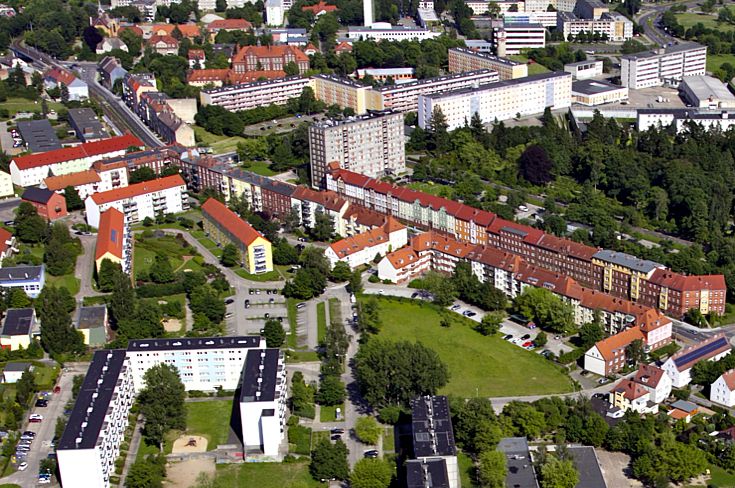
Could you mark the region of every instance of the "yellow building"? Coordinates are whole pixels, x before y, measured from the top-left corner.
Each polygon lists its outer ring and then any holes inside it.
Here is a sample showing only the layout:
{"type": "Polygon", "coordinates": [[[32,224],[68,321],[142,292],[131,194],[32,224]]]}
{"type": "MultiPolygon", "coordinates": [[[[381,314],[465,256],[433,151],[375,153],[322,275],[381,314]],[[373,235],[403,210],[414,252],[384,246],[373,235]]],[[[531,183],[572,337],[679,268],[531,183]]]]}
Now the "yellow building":
{"type": "Polygon", "coordinates": [[[313,77],[310,81],[316,99],[325,102],[328,106],[335,104],[343,108],[352,108],[356,114],[363,114],[369,109],[376,109],[376,107],[367,105],[367,99],[368,93],[372,91],[370,86],[362,85],[352,80],[331,75],[318,75],[313,77]]]}
{"type": "Polygon", "coordinates": [[[28,349],[31,343],[31,337],[36,327],[36,316],[33,308],[24,308],[20,309],[7,309],[0,332],[0,347],[13,351],[21,349],[28,349]]]}
{"type": "Polygon", "coordinates": [[[215,243],[222,247],[233,243],[241,253],[241,264],[249,274],[260,274],[269,272],[273,270],[271,243],[249,224],[243,220],[222,203],[210,197],[201,207],[203,216],[203,224],[204,230],[215,243]]]}

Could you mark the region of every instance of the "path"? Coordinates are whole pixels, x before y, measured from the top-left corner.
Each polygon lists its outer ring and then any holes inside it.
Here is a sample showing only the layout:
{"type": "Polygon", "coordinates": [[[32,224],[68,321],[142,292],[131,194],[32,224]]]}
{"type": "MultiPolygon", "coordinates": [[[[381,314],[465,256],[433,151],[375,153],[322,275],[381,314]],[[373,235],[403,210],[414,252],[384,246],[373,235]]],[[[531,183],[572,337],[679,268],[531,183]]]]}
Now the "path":
{"type": "Polygon", "coordinates": [[[125,486],[125,479],[130,468],[137,458],[137,454],[142,440],[142,434],[143,422],[142,415],[139,414],[135,424],[134,431],[129,446],[128,452],[118,486],[125,486]]]}
{"type": "Polygon", "coordinates": [[[90,296],[98,296],[103,294],[94,289],[92,281],[94,273],[95,262],[94,258],[97,236],[98,235],[94,234],[89,236],[78,236],[82,244],[83,252],[77,258],[75,270],[75,276],[80,279],[80,289],[76,296],[80,299],[90,296]]]}

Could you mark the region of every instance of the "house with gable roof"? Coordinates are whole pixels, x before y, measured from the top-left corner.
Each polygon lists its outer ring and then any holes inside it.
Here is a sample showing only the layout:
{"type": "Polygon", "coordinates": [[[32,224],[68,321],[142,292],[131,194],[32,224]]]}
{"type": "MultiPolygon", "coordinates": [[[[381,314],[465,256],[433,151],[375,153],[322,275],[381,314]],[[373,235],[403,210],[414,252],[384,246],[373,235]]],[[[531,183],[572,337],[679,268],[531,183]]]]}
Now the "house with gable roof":
{"type": "Polygon", "coordinates": [[[673,387],[680,388],[685,386],[691,382],[691,370],[694,365],[701,361],[709,360],[715,361],[727,355],[731,352],[731,345],[728,338],[723,334],[717,334],[707,339],[690,347],[683,349],[671,357],[663,364],[663,368],[671,378],[673,387]]]}
{"type": "Polygon", "coordinates": [[[731,369],[720,375],[710,387],[710,401],[729,407],[735,406],[735,369],[731,369]]]}

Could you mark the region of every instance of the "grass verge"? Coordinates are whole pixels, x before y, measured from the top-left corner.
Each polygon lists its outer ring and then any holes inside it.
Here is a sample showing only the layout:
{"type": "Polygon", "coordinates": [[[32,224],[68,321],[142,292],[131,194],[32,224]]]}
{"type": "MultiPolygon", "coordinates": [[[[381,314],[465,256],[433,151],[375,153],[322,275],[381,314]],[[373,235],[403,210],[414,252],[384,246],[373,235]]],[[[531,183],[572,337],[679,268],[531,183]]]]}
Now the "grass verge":
{"type": "Polygon", "coordinates": [[[338,421],[344,421],[344,404],[333,406],[320,406],[320,422],[333,422],[337,421],[336,416],[336,408],[339,408],[342,413],[342,418],[338,421]]]}
{"type": "Polygon", "coordinates": [[[319,302],[317,305],[317,322],[318,342],[321,343],[324,338],[326,334],[326,306],[324,302],[319,302]]]}
{"type": "Polygon", "coordinates": [[[80,280],[73,275],[74,274],[70,274],[59,276],[52,276],[48,273],[46,276],[46,283],[57,287],[66,288],[72,295],[76,295],[80,289],[80,280]]]}
{"type": "Polygon", "coordinates": [[[308,459],[295,462],[287,463],[247,463],[239,465],[218,466],[216,477],[217,486],[249,486],[261,488],[279,488],[290,487],[311,488],[323,487],[324,485],[314,480],[309,473],[308,466],[308,459]]]}
{"type": "Polygon", "coordinates": [[[282,276],[275,270],[260,274],[251,274],[247,272],[244,268],[237,268],[233,270],[237,275],[247,280],[257,282],[263,282],[282,281],[282,276]]]}

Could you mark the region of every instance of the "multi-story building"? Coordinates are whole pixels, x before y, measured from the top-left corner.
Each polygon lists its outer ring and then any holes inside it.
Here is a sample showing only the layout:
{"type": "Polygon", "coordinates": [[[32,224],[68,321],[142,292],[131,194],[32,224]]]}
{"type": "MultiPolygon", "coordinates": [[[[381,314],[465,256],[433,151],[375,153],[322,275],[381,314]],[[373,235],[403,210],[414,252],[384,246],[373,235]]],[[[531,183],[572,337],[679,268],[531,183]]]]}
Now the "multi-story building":
{"type": "Polygon", "coordinates": [[[113,57],[105,56],[98,64],[98,71],[101,76],[102,83],[107,89],[111,90],[118,79],[123,79],[128,72],[122,67],[117,59],[113,57]]]}
{"type": "Polygon", "coordinates": [[[502,12],[502,17],[505,22],[514,23],[539,24],[547,28],[552,28],[557,26],[557,18],[560,13],[555,11],[551,12],[546,11],[540,12],[509,12],[502,12]]]}
{"type": "Polygon", "coordinates": [[[347,39],[358,40],[392,41],[415,40],[421,41],[438,37],[441,35],[441,31],[433,31],[428,29],[416,27],[392,26],[390,23],[374,23],[370,26],[348,26],[347,39]]]}
{"type": "Polygon", "coordinates": [[[690,123],[696,123],[706,130],[718,130],[722,132],[727,132],[729,128],[735,125],[735,110],[712,110],[696,108],[674,108],[670,109],[664,108],[642,108],[637,110],[637,129],[644,132],[650,128],[668,127],[673,125],[677,132],[681,132],[688,128],[690,123]]]}
{"type": "Polygon", "coordinates": [[[132,264],[133,244],[132,233],[125,220],[124,214],[116,208],[110,208],[101,213],[97,237],[95,252],[95,264],[98,274],[102,263],[106,259],[121,266],[123,272],[128,273],[132,272],[132,264]]]}
{"type": "Polygon", "coordinates": [[[564,70],[572,75],[575,80],[583,80],[603,75],[603,60],[588,60],[579,62],[569,63],[564,65],[564,70]]]}
{"type": "Polygon", "coordinates": [[[720,375],[712,384],[710,388],[710,401],[729,407],[735,406],[735,369],[731,369],[720,375]]]}
{"type": "Polygon", "coordinates": [[[171,214],[188,210],[189,206],[186,184],[179,174],[135,184],[126,187],[95,194],[85,199],[85,206],[87,223],[94,227],[99,227],[101,213],[110,208],[115,208],[123,213],[128,223],[133,224],[141,221],[148,217],[153,219],[160,214],[171,214]]]}
{"type": "Polygon", "coordinates": [[[378,256],[384,256],[393,249],[401,249],[407,244],[408,240],[407,228],[392,217],[383,227],[375,228],[364,233],[345,238],[333,243],[326,249],[325,255],[333,268],[337,262],[346,262],[351,270],[369,263],[378,256]]]}
{"type": "Polygon", "coordinates": [[[276,45],[272,46],[244,46],[236,53],[232,60],[232,68],[237,73],[244,73],[249,71],[274,70],[284,70],[289,63],[293,63],[299,68],[299,73],[303,75],[309,68],[309,59],[307,55],[298,48],[286,45],[276,45]]]}
{"type": "Polygon", "coordinates": [[[315,227],[318,214],[326,215],[331,221],[334,227],[334,233],[341,236],[354,235],[354,233],[350,233],[344,224],[344,217],[349,207],[348,201],[333,191],[316,191],[304,186],[298,186],[291,195],[292,205],[298,216],[300,225],[307,229],[312,229],[315,227]]]}
{"type": "Polygon", "coordinates": [[[707,47],[694,43],[681,43],[669,47],[651,51],[625,55],[621,57],[621,84],[632,89],[637,89],[668,84],[677,85],[686,76],[702,76],[706,74],[707,47]]]}
{"type": "Polygon", "coordinates": [[[550,72],[513,80],[506,80],[477,87],[419,96],[418,125],[425,129],[429,126],[433,113],[438,108],[444,115],[450,130],[465,125],[476,112],[483,121],[488,122],[541,113],[547,108],[554,110],[571,106],[571,74],[564,72],[550,72]]]}
{"type": "Polygon", "coordinates": [[[144,147],[143,142],[129,134],[108,139],[82,144],[78,146],[65,148],[38,154],[14,157],[10,163],[10,171],[13,184],[24,187],[38,185],[49,175],[61,175],[83,171],[89,169],[96,160],[123,155],[131,147],[144,147]]]}
{"type": "Polygon", "coordinates": [[[7,288],[21,288],[29,298],[36,298],[40,293],[45,283],[45,265],[39,266],[26,266],[6,267],[0,268],[0,287],[7,288]]]}
{"type": "Polygon", "coordinates": [[[606,36],[608,40],[615,42],[621,42],[633,38],[633,23],[629,19],[618,13],[603,13],[600,17],[592,18],[580,18],[572,13],[564,12],[560,12],[558,16],[556,24],[557,31],[562,33],[566,40],[573,41],[581,33],[589,34],[594,33],[606,36]]]}
{"type": "Polygon", "coordinates": [[[311,78],[310,85],[314,91],[315,97],[329,105],[335,104],[341,107],[350,108],[357,114],[364,114],[368,109],[367,92],[371,90],[370,86],[361,84],[348,78],[331,75],[320,74],[311,78]]]}
{"type": "Polygon", "coordinates": [[[28,349],[31,343],[33,333],[41,333],[37,330],[36,316],[33,308],[11,308],[6,311],[0,331],[0,348],[12,351],[16,351],[20,349],[28,349]]]}
{"type": "Polygon", "coordinates": [[[592,372],[601,376],[608,376],[617,372],[624,368],[627,364],[627,348],[632,342],[637,341],[645,342],[645,338],[639,327],[635,326],[600,341],[593,346],[585,353],[584,362],[584,366],[585,370],[592,372]]]}
{"type": "Polygon", "coordinates": [[[450,73],[460,73],[483,69],[489,69],[497,72],[499,76],[499,80],[505,80],[521,78],[528,76],[528,68],[526,64],[509,59],[500,57],[466,48],[450,48],[448,51],[448,68],[450,73]]]}
{"type": "Polygon", "coordinates": [[[423,396],[411,400],[413,447],[413,458],[422,462],[443,462],[446,467],[446,471],[449,488],[459,488],[460,484],[457,454],[447,396],[423,396]]]}
{"type": "Polygon", "coordinates": [[[493,28],[493,42],[496,48],[497,55],[503,57],[509,55],[515,55],[520,54],[523,49],[539,49],[545,47],[546,28],[540,24],[504,22],[502,26],[493,28]]]}
{"type": "Polygon", "coordinates": [[[44,179],[41,186],[53,192],[62,193],[66,188],[71,187],[75,189],[78,193],[80,198],[84,199],[88,196],[100,190],[100,185],[101,179],[98,173],[91,169],[84,171],[57,176],[50,176],[44,179]]]}
{"type": "Polygon", "coordinates": [[[219,88],[205,89],[200,92],[200,99],[202,106],[214,105],[219,106],[231,111],[248,110],[259,106],[278,105],[285,105],[289,99],[298,98],[302,92],[304,87],[310,84],[310,79],[296,76],[284,78],[225,86],[219,88]]]}
{"type": "Polygon", "coordinates": [[[644,387],[650,394],[650,401],[657,404],[661,403],[669,397],[672,389],[672,381],[668,374],[662,369],[653,364],[640,364],[638,370],[632,379],[636,383],[644,387]]]}
{"type": "Polygon", "coordinates": [[[0,171],[0,197],[2,197],[14,195],[14,191],[12,177],[9,173],[4,171],[0,171]]]}
{"type": "Polygon", "coordinates": [[[56,449],[61,481],[64,486],[74,486],[94,488],[106,488],[110,486],[110,477],[114,475],[115,465],[129,420],[128,416],[135,397],[132,371],[124,350],[96,351],[79,392],[65,429],[56,449]]]}
{"type": "Polygon", "coordinates": [[[384,110],[346,118],[339,120],[332,119],[327,121],[313,123],[309,128],[309,141],[312,183],[314,187],[325,188],[324,178],[331,163],[336,162],[338,167],[343,168],[372,177],[381,177],[389,175],[397,175],[405,171],[405,149],[403,129],[404,121],[402,113],[390,110],[384,110]]]}
{"type": "Polygon", "coordinates": [[[210,198],[201,206],[204,230],[215,243],[221,247],[231,244],[237,247],[241,258],[241,264],[249,274],[262,274],[273,270],[271,243],[249,224],[218,200],[210,198]]]}
{"type": "Polygon", "coordinates": [[[52,68],[44,73],[44,85],[49,88],[65,86],[68,90],[69,100],[78,101],[84,100],[89,98],[89,91],[87,83],[77,77],[68,70],[60,68],[52,68]]]}
{"type": "Polygon", "coordinates": [[[36,210],[39,215],[49,221],[53,221],[68,215],[65,196],[50,190],[34,187],[30,187],[25,189],[21,197],[23,201],[31,204],[36,210]]]}
{"type": "Polygon", "coordinates": [[[284,436],[286,416],[287,391],[285,361],[283,352],[278,349],[252,349],[248,351],[242,373],[242,379],[240,387],[239,408],[240,413],[243,443],[245,451],[254,448],[268,456],[278,456],[279,446],[284,436]]]}
{"type": "Polygon", "coordinates": [[[145,167],[151,169],[159,176],[164,170],[173,166],[182,167],[181,155],[187,151],[176,145],[148,149],[141,151],[130,152],[123,155],[98,161],[93,164],[93,169],[101,176],[100,191],[127,186],[128,182],[128,174],[145,167]]]}
{"type": "Polygon", "coordinates": [[[672,356],[665,361],[662,368],[672,378],[672,386],[676,388],[680,388],[688,385],[691,381],[691,371],[694,365],[701,361],[716,361],[731,353],[732,348],[728,339],[724,334],[720,333],[710,337],[703,341],[683,349],[672,356]]]}
{"type": "Polygon", "coordinates": [[[632,380],[624,378],[613,387],[609,394],[609,402],[611,407],[619,409],[623,411],[632,411],[641,414],[654,413],[658,412],[658,405],[651,401],[651,394],[649,390],[632,380]]]}

